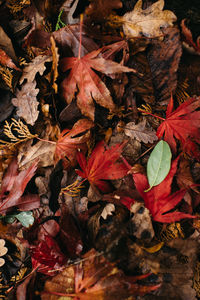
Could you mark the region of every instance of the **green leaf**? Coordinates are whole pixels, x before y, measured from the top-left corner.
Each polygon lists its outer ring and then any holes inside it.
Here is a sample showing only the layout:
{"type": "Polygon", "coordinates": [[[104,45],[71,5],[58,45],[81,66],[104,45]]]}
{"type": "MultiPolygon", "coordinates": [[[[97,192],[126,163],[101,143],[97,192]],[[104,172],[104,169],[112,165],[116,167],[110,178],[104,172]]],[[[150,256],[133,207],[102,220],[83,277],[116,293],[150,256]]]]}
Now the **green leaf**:
{"type": "Polygon", "coordinates": [[[25,212],[21,212],[15,216],[24,227],[28,227],[34,223],[34,219],[33,215],[31,211],[27,211],[25,212]]]}
{"type": "Polygon", "coordinates": [[[172,154],[169,146],[167,142],[160,140],[162,141],[158,142],[151,154],[147,163],[147,176],[150,187],[145,192],[149,191],[152,187],[157,185],[159,184],[165,179],[169,172],[171,167],[171,162],[172,154]]]}

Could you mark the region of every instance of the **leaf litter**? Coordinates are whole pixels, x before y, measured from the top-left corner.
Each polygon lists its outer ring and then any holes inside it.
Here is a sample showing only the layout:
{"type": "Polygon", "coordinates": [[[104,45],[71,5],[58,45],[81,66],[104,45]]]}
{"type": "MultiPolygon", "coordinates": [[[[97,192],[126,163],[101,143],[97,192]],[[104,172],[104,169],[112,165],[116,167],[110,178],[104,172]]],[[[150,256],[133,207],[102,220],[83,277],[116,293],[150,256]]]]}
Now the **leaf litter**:
{"type": "Polygon", "coordinates": [[[1,129],[0,136],[0,179],[1,183],[0,202],[0,296],[6,299],[81,299],[113,299],[128,300],[141,299],[200,300],[199,221],[200,214],[199,179],[200,98],[198,84],[198,74],[190,78],[190,70],[199,64],[199,33],[195,33],[191,16],[195,15],[190,4],[182,16],[173,5],[162,0],[154,1],[106,1],[100,0],[81,3],[77,1],[10,1],[1,4],[2,16],[0,31],[0,87],[2,96],[0,110],[1,129]],[[195,80],[188,93],[186,82],[190,81],[195,80]]]}

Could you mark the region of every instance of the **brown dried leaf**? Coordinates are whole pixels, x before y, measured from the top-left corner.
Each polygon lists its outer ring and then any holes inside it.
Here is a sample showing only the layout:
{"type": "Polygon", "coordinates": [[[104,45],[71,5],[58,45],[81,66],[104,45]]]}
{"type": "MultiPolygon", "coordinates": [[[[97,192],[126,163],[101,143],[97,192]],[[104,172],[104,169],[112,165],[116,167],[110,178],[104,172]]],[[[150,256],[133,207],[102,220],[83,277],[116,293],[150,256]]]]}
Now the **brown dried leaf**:
{"type": "Polygon", "coordinates": [[[195,184],[195,183],[192,177],[191,171],[190,168],[190,161],[186,159],[183,157],[181,157],[178,170],[177,175],[176,177],[179,188],[182,189],[191,187],[195,192],[199,193],[198,188],[193,186],[194,187],[190,186],[195,184]]]}
{"type": "Polygon", "coordinates": [[[156,133],[151,127],[147,127],[146,120],[147,119],[143,119],[142,121],[137,124],[134,122],[127,123],[124,130],[125,134],[133,139],[135,138],[136,139],[140,142],[148,143],[152,143],[158,139],[156,135],[156,133]]]}
{"type": "Polygon", "coordinates": [[[155,40],[152,41],[152,46],[149,51],[147,55],[152,75],[153,87],[154,85],[156,100],[163,103],[160,104],[166,104],[170,98],[171,93],[174,93],[177,85],[177,71],[179,64],[180,59],[182,52],[182,48],[179,31],[177,28],[167,28],[163,30],[165,36],[163,41],[155,40]]]}
{"type": "Polygon", "coordinates": [[[4,50],[6,53],[13,61],[15,64],[17,61],[17,57],[16,57],[14,49],[12,43],[10,39],[4,31],[2,27],[0,25],[0,48],[4,50]]]}
{"type": "Polygon", "coordinates": [[[32,81],[34,82],[28,82],[22,86],[22,89],[20,90],[17,89],[16,94],[16,98],[12,98],[12,104],[17,107],[17,115],[25,120],[27,124],[29,124],[33,126],[38,117],[39,113],[38,109],[39,102],[38,102],[36,97],[40,89],[36,89],[36,81],[32,81]]]}
{"type": "Polygon", "coordinates": [[[32,147],[32,140],[30,140],[25,143],[23,143],[19,149],[18,159],[18,163],[20,168],[28,167],[36,158],[39,158],[39,163],[37,164],[41,167],[45,167],[53,165],[54,161],[54,158],[53,160],[56,144],[48,143],[48,140],[47,142],[39,141],[35,144],[32,147]]]}
{"type": "Polygon", "coordinates": [[[166,27],[173,26],[173,22],[177,21],[174,13],[168,10],[163,10],[164,4],[164,0],[160,0],[153,4],[149,6],[144,10],[142,8],[142,0],[138,0],[135,6],[133,11],[127,13],[122,17],[123,27],[124,32],[127,38],[132,38],[141,36],[145,36],[151,38],[162,36],[163,34],[160,28],[166,27]]]}
{"type": "Polygon", "coordinates": [[[52,57],[46,55],[42,56],[43,55],[39,55],[33,59],[32,62],[31,62],[23,69],[23,73],[21,78],[20,79],[20,84],[22,84],[25,79],[27,79],[27,83],[29,83],[33,82],[38,71],[40,75],[44,75],[43,74],[46,68],[45,65],[46,62],[48,62],[52,61],[52,57]]]}
{"type": "Polygon", "coordinates": [[[58,48],[56,46],[54,38],[51,35],[50,39],[51,43],[52,59],[52,68],[51,70],[52,86],[55,91],[55,93],[57,93],[58,87],[56,83],[56,82],[58,75],[58,65],[59,59],[58,48]]]}

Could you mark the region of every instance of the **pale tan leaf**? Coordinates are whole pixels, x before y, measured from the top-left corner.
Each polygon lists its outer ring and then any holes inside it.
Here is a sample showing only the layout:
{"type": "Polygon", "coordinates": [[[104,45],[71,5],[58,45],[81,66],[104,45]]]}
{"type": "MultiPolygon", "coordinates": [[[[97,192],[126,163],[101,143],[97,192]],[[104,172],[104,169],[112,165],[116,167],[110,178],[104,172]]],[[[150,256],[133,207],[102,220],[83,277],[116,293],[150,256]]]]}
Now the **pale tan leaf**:
{"type": "Polygon", "coordinates": [[[43,55],[39,55],[33,59],[23,70],[23,73],[21,78],[20,79],[20,83],[21,85],[26,78],[28,83],[29,83],[33,82],[38,71],[40,75],[44,75],[43,74],[46,68],[45,65],[46,62],[48,62],[52,61],[52,57],[46,55],[42,56],[43,55]]]}
{"type": "Polygon", "coordinates": [[[147,127],[146,120],[147,119],[143,119],[140,123],[136,124],[134,123],[136,122],[131,122],[127,123],[127,124],[124,131],[125,134],[133,139],[135,139],[134,138],[140,142],[148,143],[152,143],[158,139],[156,135],[156,133],[151,127],[147,127]]]}
{"type": "Polygon", "coordinates": [[[114,204],[110,203],[106,205],[103,210],[101,214],[101,217],[105,220],[106,220],[108,216],[113,215],[111,214],[115,211],[115,207],[114,204]]]}
{"type": "Polygon", "coordinates": [[[142,0],[138,0],[135,6],[133,11],[127,13],[122,17],[123,27],[124,32],[127,38],[132,38],[141,36],[145,36],[151,38],[158,37],[163,35],[161,28],[173,26],[173,22],[175,22],[177,18],[173,12],[168,10],[163,10],[164,4],[164,0],[160,0],[150,6],[144,10],[142,8],[142,0]]]}
{"type": "Polygon", "coordinates": [[[25,120],[27,124],[29,124],[33,126],[38,117],[39,113],[38,109],[39,102],[38,102],[36,97],[39,91],[39,89],[35,88],[36,86],[36,81],[32,81],[34,82],[27,83],[23,85],[21,90],[17,90],[16,93],[16,98],[12,98],[12,104],[17,107],[17,115],[25,120]]]}
{"type": "Polygon", "coordinates": [[[39,163],[37,164],[41,167],[45,167],[53,165],[54,161],[53,159],[56,145],[51,142],[39,141],[35,144],[32,147],[32,141],[30,140],[25,143],[23,143],[19,149],[18,158],[17,156],[19,167],[22,168],[27,167],[32,164],[33,161],[37,158],[39,158],[39,163]]]}

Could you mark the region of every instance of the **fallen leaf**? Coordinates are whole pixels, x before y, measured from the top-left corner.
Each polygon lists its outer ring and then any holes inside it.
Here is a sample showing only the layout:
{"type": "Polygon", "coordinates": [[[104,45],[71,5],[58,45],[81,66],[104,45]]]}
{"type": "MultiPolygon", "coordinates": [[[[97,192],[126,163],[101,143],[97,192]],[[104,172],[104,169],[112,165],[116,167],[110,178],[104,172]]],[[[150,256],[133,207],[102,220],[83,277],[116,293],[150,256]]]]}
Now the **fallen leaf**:
{"type": "Polygon", "coordinates": [[[149,190],[154,186],[156,186],[162,182],[166,177],[170,170],[172,154],[169,146],[166,142],[161,140],[162,141],[158,142],[151,153],[147,163],[147,176],[150,187],[147,189],[149,190]]]}
{"type": "Polygon", "coordinates": [[[58,48],[56,46],[54,38],[51,35],[50,39],[51,43],[52,59],[52,62],[51,77],[52,86],[55,91],[55,93],[57,93],[58,87],[56,83],[56,82],[58,75],[58,63],[59,59],[58,48]]]}
{"type": "Polygon", "coordinates": [[[55,155],[55,161],[57,162],[61,159],[65,160],[64,161],[65,168],[69,167],[70,165],[74,166],[76,163],[76,157],[78,149],[85,150],[87,149],[86,143],[89,139],[90,135],[90,131],[89,131],[94,125],[95,124],[91,121],[86,119],[80,119],[80,120],[76,122],[71,130],[67,129],[63,130],[60,135],[56,144],[55,155]]]}
{"type": "Polygon", "coordinates": [[[38,159],[38,165],[41,167],[45,167],[52,166],[54,163],[54,156],[56,145],[56,143],[52,143],[47,141],[39,141],[33,145],[33,140],[29,140],[29,141],[23,143],[19,148],[18,156],[17,156],[19,167],[22,168],[29,167],[35,159],[38,159]],[[26,155],[23,154],[26,153],[26,155]]]}
{"type": "Polygon", "coordinates": [[[187,188],[191,187],[196,193],[199,193],[198,188],[195,186],[194,185],[195,183],[190,170],[191,166],[190,161],[183,157],[181,157],[179,164],[179,166],[176,177],[177,183],[179,187],[179,188],[184,189],[182,188],[187,188]]]}
{"type": "Polygon", "coordinates": [[[134,123],[136,122],[131,122],[127,123],[124,129],[124,132],[125,134],[133,139],[135,138],[136,139],[140,142],[148,143],[152,143],[157,140],[156,132],[150,127],[147,127],[147,122],[145,118],[143,118],[143,120],[137,124],[134,123]]]}
{"type": "Polygon", "coordinates": [[[126,175],[128,170],[124,163],[120,162],[116,162],[119,158],[121,154],[126,143],[126,141],[120,144],[118,144],[110,148],[107,147],[103,140],[96,145],[96,146],[87,162],[86,159],[82,152],[77,153],[77,160],[82,170],[76,170],[77,174],[83,178],[87,179],[91,185],[96,185],[100,190],[104,192],[109,192],[110,188],[108,184],[105,180],[112,180],[121,178],[126,175]]]}
{"type": "MultiPolygon", "coordinates": [[[[18,165],[16,159],[14,159],[11,163],[8,168],[5,176],[2,183],[2,190],[0,196],[0,212],[4,215],[8,209],[18,206],[22,205],[23,207],[26,203],[28,209],[26,210],[29,210],[29,205],[27,205],[30,201],[24,201],[22,200],[27,200],[27,198],[23,198],[22,196],[26,187],[26,186],[30,180],[34,175],[37,168],[37,166],[38,162],[36,161],[27,169],[20,172],[17,171],[18,165]]],[[[37,209],[40,205],[40,200],[39,196],[35,198],[34,199],[34,204],[32,201],[30,204],[32,210],[33,205],[37,209]]]]}
{"type": "Polygon", "coordinates": [[[117,52],[116,48],[121,49],[121,44],[125,42],[122,41],[106,46],[93,51],[82,57],[73,57],[63,58],[60,62],[61,68],[63,72],[65,72],[71,69],[71,70],[67,78],[63,80],[62,84],[63,94],[64,98],[66,99],[67,103],[71,103],[78,89],[77,98],[77,104],[83,114],[94,120],[94,115],[95,109],[94,104],[94,100],[100,105],[112,111],[114,110],[115,106],[113,102],[109,91],[106,86],[96,73],[92,69],[101,72],[109,76],[110,75],[115,73],[130,72],[135,72],[135,70],[119,64],[111,60],[107,60],[102,57],[98,57],[102,53],[106,51],[108,52],[112,52],[112,49],[116,49],[115,52],[117,52]]]}
{"type": "Polygon", "coordinates": [[[111,214],[115,211],[115,207],[114,204],[110,203],[106,205],[103,210],[101,214],[101,216],[105,221],[107,218],[107,216],[113,215],[111,214]]]}
{"type": "Polygon", "coordinates": [[[62,272],[50,280],[46,280],[44,292],[42,294],[42,300],[57,300],[61,297],[64,299],[72,298],[82,300],[113,300],[117,299],[124,300],[128,298],[129,296],[134,297],[137,295],[143,295],[159,288],[160,284],[145,286],[135,282],[150,276],[150,274],[135,276],[125,276],[123,272],[118,269],[115,265],[110,263],[101,255],[93,249],[83,256],[83,261],[77,265],[69,266],[62,272]]]}
{"type": "Polygon", "coordinates": [[[200,36],[197,38],[196,43],[194,42],[191,31],[186,25],[186,19],[184,19],[181,21],[181,25],[182,33],[184,37],[184,45],[185,43],[186,47],[189,47],[193,49],[193,52],[196,51],[196,53],[200,55],[200,36]]]}
{"type": "Polygon", "coordinates": [[[151,75],[151,80],[153,84],[155,97],[158,104],[168,104],[171,94],[174,94],[177,86],[177,72],[179,65],[180,60],[182,53],[182,45],[180,37],[180,33],[178,28],[163,28],[163,40],[154,39],[151,41],[151,45],[147,54],[147,59],[149,64],[151,75]]]}
{"type": "Polygon", "coordinates": [[[11,58],[8,56],[4,50],[0,49],[0,64],[4,66],[8,67],[12,69],[14,69],[18,71],[21,71],[13,62],[11,58]]]}
{"type": "Polygon", "coordinates": [[[123,23],[123,31],[127,38],[131,38],[143,36],[150,38],[160,37],[164,35],[161,29],[166,27],[173,26],[173,22],[175,22],[177,18],[173,12],[168,10],[163,10],[164,4],[164,0],[160,0],[154,3],[144,10],[142,8],[142,0],[138,0],[135,6],[133,11],[127,13],[121,18],[123,23]]]}
{"type": "Polygon", "coordinates": [[[26,83],[23,85],[21,90],[17,89],[16,94],[16,98],[12,98],[12,104],[17,107],[17,115],[25,120],[27,124],[29,124],[33,126],[38,117],[39,113],[38,108],[39,102],[38,102],[36,97],[39,91],[40,90],[36,88],[36,81],[32,81],[34,82],[26,83]]]}
{"type": "Polygon", "coordinates": [[[23,73],[20,79],[20,84],[22,84],[26,78],[27,82],[28,83],[32,83],[34,80],[37,73],[40,72],[38,73],[42,76],[46,68],[45,65],[46,62],[50,62],[52,61],[52,57],[46,55],[42,56],[43,55],[37,55],[28,65],[27,64],[23,70],[23,73]]]}
{"type": "Polygon", "coordinates": [[[64,255],[61,251],[57,243],[51,236],[46,234],[44,238],[44,240],[38,242],[37,245],[31,245],[30,248],[30,252],[32,263],[34,269],[37,268],[37,271],[44,274],[51,276],[53,276],[57,274],[58,270],[62,269],[62,267],[66,261],[66,257],[64,255]]]}
{"type": "Polygon", "coordinates": [[[1,26],[0,27],[0,48],[11,58],[14,63],[17,63],[18,60],[17,59],[12,43],[11,39],[10,39],[1,26]]]}
{"type": "Polygon", "coordinates": [[[171,97],[170,101],[167,108],[166,114],[166,118],[157,129],[157,135],[160,140],[163,137],[165,141],[169,144],[173,153],[176,153],[177,144],[175,138],[180,141],[182,146],[186,152],[192,153],[197,159],[200,159],[200,153],[198,147],[195,143],[199,143],[200,114],[200,111],[196,110],[200,105],[200,97],[191,98],[186,101],[179,106],[174,112],[172,112],[173,108],[173,98],[171,97]]]}
{"type": "MultiPolygon", "coordinates": [[[[53,36],[57,45],[59,48],[59,53],[61,53],[61,55],[65,55],[69,52],[70,53],[72,52],[74,56],[78,56],[79,52],[80,38],[80,25],[78,24],[72,24],[74,25],[69,25],[62,28],[57,31],[53,32],[53,36]]],[[[85,55],[89,52],[91,52],[98,49],[98,46],[94,41],[87,33],[87,27],[83,26],[81,34],[81,57],[85,55]]]]}
{"type": "MultiPolygon", "coordinates": [[[[196,218],[196,216],[182,212],[175,211],[168,212],[175,208],[178,203],[180,203],[188,189],[183,189],[171,194],[171,185],[176,171],[179,158],[178,156],[172,163],[170,171],[165,179],[161,183],[156,186],[152,187],[152,189],[146,192],[145,191],[149,187],[147,178],[144,174],[138,173],[133,174],[133,179],[137,190],[140,194],[144,200],[145,206],[150,212],[153,220],[158,222],[165,223],[172,223],[180,220],[186,218],[196,218]]],[[[127,202],[127,207],[130,208],[130,201],[127,202]]],[[[126,163],[126,164],[128,168],[128,163],[126,163]]],[[[135,201],[133,198],[133,204],[135,201]]],[[[126,206],[126,201],[124,203],[126,206]]]]}

